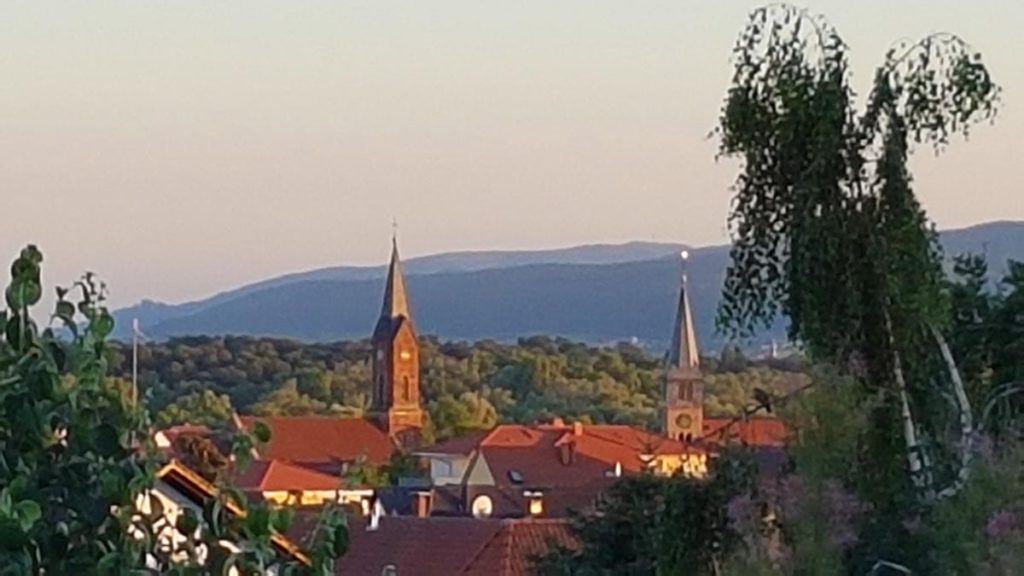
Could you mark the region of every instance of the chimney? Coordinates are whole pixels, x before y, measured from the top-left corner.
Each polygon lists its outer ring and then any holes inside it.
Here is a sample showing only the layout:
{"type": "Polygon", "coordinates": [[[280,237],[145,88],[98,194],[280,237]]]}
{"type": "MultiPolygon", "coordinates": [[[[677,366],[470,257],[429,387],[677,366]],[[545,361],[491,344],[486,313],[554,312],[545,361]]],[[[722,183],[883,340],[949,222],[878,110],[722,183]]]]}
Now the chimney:
{"type": "Polygon", "coordinates": [[[381,519],[385,513],[380,500],[375,498],[371,508],[370,519],[366,529],[368,531],[375,531],[379,529],[381,519]]]}
{"type": "Polygon", "coordinates": [[[430,516],[432,496],[431,492],[425,491],[418,491],[413,494],[413,512],[417,518],[425,518],[430,516]]]}
{"type": "Polygon", "coordinates": [[[583,423],[578,421],[573,423],[573,435],[578,437],[583,435],[583,423]]]}
{"type": "Polygon", "coordinates": [[[575,441],[569,440],[559,444],[559,455],[561,463],[567,466],[575,462],[575,441]]]}
{"type": "Polygon", "coordinates": [[[551,424],[552,426],[557,428],[561,428],[565,426],[565,424],[564,420],[560,417],[554,417],[552,420],[551,424]]]}

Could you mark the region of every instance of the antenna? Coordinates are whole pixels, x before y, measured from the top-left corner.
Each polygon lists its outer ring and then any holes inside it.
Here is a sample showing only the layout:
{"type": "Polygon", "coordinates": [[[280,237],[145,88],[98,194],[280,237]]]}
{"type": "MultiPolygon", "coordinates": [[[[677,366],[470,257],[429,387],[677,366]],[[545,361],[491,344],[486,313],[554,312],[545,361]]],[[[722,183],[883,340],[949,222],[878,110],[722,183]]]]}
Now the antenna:
{"type": "Polygon", "coordinates": [[[690,255],[688,250],[685,249],[680,252],[681,264],[681,275],[683,283],[686,283],[687,277],[687,266],[688,260],[690,255]]]}

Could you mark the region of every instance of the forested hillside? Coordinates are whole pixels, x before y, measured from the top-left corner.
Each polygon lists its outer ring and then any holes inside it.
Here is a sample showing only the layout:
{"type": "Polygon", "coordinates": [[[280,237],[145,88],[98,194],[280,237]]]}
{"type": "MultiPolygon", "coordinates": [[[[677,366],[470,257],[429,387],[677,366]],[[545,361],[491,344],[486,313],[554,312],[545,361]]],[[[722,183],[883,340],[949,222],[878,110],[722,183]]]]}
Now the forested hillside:
{"type": "MultiPolygon", "coordinates": [[[[563,339],[540,337],[519,340],[518,344],[445,342],[430,337],[421,339],[421,355],[423,392],[437,438],[449,436],[470,429],[489,426],[497,422],[537,422],[559,417],[571,420],[636,424],[656,429],[660,426],[658,408],[662,382],[661,360],[634,346],[595,347],[563,339]]],[[[326,344],[305,344],[290,340],[244,337],[191,337],[140,346],[140,383],[160,424],[225,421],[231,408],[261,415],[362,414],[369,404],[370,350],[368,340],[326,344]]],[[[709,396],[706,402],[710,415],[733,414],[750,402],[753,386],[780,392],[798,387],[804,380],[800,358],[751,362],[732,346],[717,357],[706,357],[703,363],[709,396]]],[[[111,365],[115,376],[130,377],[130,348],[115,344],[111,365]]]]}
{"type": "MultiPolygon", "coordinates": [[[[414,258],[405,263],[414,314],[422,331],[447,339],[494,339],[511,342],[520,337],[538,334],[561,336],[594,344],[636,338],[657,349],[663,349],[670,334],[679,276],[678,244],[631,244],[620,246],[598,246],[539,252],[463,253],[414,258]]],[[[145,332],[152,338],[198,335],[240,334],[283,337],[322,342],[366,337],[374,324],[381,296],[383,267],[365,268],[342,267],[288,275],[230,291],[202,301],[173,306],[150,302],[117,312],[118,337],[126,338],[133,317],[140,318],[145,332]]],[[[698,338],[706,349],[719,349],[727,342],[716,333],[714,319],[728,260],[727,245],[690,249],[691,297],[695,308],[698,338]]],[[[1024,259],[1024,223],[995,222],[941,233],[942,245],[949,257],[966,252],[985,253],[997,280],[1008,258],[1024,259]]],[[[754,343],[763,345],[769,336],[783,338],[783,321],[754,343]]]]}

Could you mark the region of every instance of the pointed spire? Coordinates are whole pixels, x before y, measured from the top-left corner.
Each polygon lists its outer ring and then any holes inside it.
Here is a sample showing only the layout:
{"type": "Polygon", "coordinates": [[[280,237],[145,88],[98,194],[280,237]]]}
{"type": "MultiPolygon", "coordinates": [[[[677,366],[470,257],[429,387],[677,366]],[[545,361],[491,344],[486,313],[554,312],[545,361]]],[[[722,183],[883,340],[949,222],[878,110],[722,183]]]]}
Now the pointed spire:
{"type": "Polygon", "coordinates": [[[393,234],[392,243],[392,253],[386,282],[382,313],[382,317],[393,318],[402,317],[411,318],[409,311],[408,302],[403,274],[397,246],[397,237],[393,234]]]}
{"type": "Polygon", "coordinates": [[[699,368],[699,355],[694,327],[693,316],[688,296],[686,266],[689,254],[685,250],[681,253],[682,261],[682,273],[677,312],[676,318],[668,360],[671,368],[699,368]]]}

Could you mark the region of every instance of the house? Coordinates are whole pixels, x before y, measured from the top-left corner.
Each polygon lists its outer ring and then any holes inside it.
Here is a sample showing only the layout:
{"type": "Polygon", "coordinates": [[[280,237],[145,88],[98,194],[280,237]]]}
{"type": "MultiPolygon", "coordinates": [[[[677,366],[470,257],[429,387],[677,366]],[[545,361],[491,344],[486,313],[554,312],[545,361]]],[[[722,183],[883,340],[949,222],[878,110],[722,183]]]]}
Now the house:
{"type": "MultiPolygon", "coordinates": [[[[161,519],[153,524],[154,534],[160,544],[173,551],[184,550],[191,536],[180,532],[177,528],[179,519],[186,510],[192,510],[201,517],[204,506],[218,495],[217,489],[199,475],[177,461],[172,460],[156,473],[157,480],[153,488],[137,497],[136,507],[142,515],[157,512],[161,519]]],[[[287,560],[292,560],[307,566],[311,566],[310,558],[304,553],[298,545],[283,534],[274,533],[269,540],[275,551],[287,560]]],[[[244,517],[246,513],[243,509],[232,501],[228,501],[225,507],[229,514],[244,517]]],[[[238,549],[233,542],[223,541],[222,545],[231,550],[238,549]]]]}
{"type": "Polygon", "coordinates": [[[328,503],[361,505],[373,498],[372,488],[347,486],[343,479],[280,460],[257,460],[247,464],[230,477],[230,484],[252,499],[258,499],[281,505],[296,506],[321,506],[328,503]]]}
{"type": "Polygon", "coordinates": [[[339,476],[345,472],[349,465],[361,459],[376,465],[386,464],[396,449],[393,439],[370,421],[362,418],[340,418],[325,416],[279,417],[262,417],[244,416],[240,419],[245,429],[251,429],[257,420],[270,427],[271,435],[268,443],[257,448],[259,459],[283,461],[333,476],[339,476]]]}
{"type": "Polygon", "coordinates": [[[707,452],[701,447],[625,425],[588,425],[557,421],[541,425],[500,425],[489,431],[459,438],[414,452],[429,462],[433,491],[432,514],[470,515],[478,517],[563,517],[570,510],[589,507],[600,493],[622,476],[639,474],[646,471],[662,475],[681,473],[701,478],[707,472],[707,452]]]}
{"type": "Polygon", "coordinates": [[[350,549],[336,564],[336,573],[357,576],[407,575],[424,576],[524,576],[532,573],[534,559],[548,553],[552,544],[573,549],[577,544],[566,522],[559,520],[520,519],[516,520],[479,520],[471,518],[424,518],[408,516],[387,516],[365,523],[350,522],[350,549]]]}

